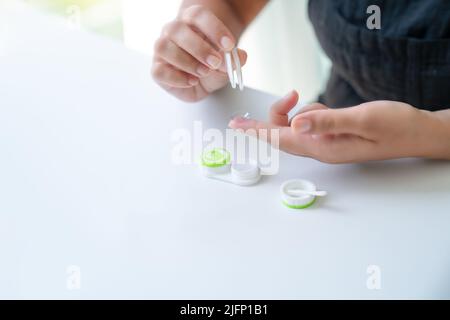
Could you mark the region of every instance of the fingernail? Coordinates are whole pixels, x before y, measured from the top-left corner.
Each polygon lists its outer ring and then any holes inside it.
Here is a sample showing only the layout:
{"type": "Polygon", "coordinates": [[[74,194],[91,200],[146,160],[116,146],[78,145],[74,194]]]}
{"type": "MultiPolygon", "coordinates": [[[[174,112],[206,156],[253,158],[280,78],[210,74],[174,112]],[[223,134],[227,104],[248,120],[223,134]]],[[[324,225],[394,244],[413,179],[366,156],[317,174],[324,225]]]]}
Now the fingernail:
{"type": "Polygon", "coordinates": [[[205,76],[209,73],[210,69],[202,65],[201,65],[196,69],[197,73],[201,76],[205,76]]]}
{"type": "Polygon", "coordinates": [[[234,47],[234,43],[233,42],[229,37],[225,36],[223,37],[222,37],[220,42],[222,47],[226,50],[230,50],[234,47]]]}
{"type": "Polygon", "coordinates": [[[236,116],[238,117],[234,117],[232,120],[232,122],[239,124],[246,123],[249,119],[245,117],[241,116],[236,116]]]}
{"type": "Polygon", "coordinates": [[[206,60],[206,61],[213,69],[217,69],[219,66],[221,62],[221,61],[218,57],[211,55],[209,55],[206,60]]]}
{"type": "Polygon", "coordinates": [[[238,128],[244,129],[245,127],[250,125],[249,122],[250,120],[245,118],[239,117],[232,119],[227,126],[233,129],[240,129],[238,128]]]}
{"type": "Polygon", "coordinates": [[[237,118],[242,118],[247,119],[247,120],[251,118],[251,116],[249,112],[245,111],[236,111],[238,112],[234,112],[230,118],[230,120],[233,120],[237,118]]]}
{"type": "Polygon", "coordinates": [[[188,81],[189,84],[193,86],[197,85],[199,81],[197,80],[199,79],[192,78],[191,77],[188,81]]]}
{"type": "Polygon", "coordinates": [[[310,120],[306,119],[303,119],[299,121],[299,123],[298,128],[301,133],[306,133],[310,131],[312,126],[312,124],[310,120]]]}
{"type": "Polygon", "coordinates": [[[290,92],[281,99],[285,100],[289,99],[292,95],[294,91],[292,91],[290,92]]]}

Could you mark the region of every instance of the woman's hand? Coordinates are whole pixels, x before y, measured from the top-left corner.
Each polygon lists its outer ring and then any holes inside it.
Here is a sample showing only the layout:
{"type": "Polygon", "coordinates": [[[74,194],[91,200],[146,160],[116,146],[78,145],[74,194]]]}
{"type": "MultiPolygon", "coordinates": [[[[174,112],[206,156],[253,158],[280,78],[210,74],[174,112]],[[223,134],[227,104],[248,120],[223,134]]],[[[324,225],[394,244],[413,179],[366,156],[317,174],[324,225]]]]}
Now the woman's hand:
{"type": "Polygon", "coordinates": [[[410,157],[445,158],[450,156],[450,141],[447,130],[443,130],[443,123],[430,112],[417,109],[405,103],[389,101],[375,101],[344,109],[331,109],[321,104],[313,104],[306,107],[289,122],[287,113],[295,106],[298,100],[298,95],[295,91],[273,105],[270,112],[270,123],[265,123],[254,120],[234,119],[229,124],[231,128],[244,130],[253,129],[249,133],[264,129],[279,129],[279,146],[282,150],[292,154],[310,157],[329,163],[344,163],[410,157]]]}
{"type": "MultiPolygon", "coordinates": [[[[160,37],[156,42],[154,48],[154,56],[152,70],[152,76],[161,87],[182,100],[190,102],[195,102],[205,97],[210,93],[226,85],[228,81],[223,55],[224,51],[229,51],[235,46],[236,41],[232,33],[211,11],[200,5],[194,5],[182,10],[176,19],[166,25],[163,29],[160,37]]],[[[245,64],[247,56],[243,50],[239,50],[241,65],[245,64]]]]}

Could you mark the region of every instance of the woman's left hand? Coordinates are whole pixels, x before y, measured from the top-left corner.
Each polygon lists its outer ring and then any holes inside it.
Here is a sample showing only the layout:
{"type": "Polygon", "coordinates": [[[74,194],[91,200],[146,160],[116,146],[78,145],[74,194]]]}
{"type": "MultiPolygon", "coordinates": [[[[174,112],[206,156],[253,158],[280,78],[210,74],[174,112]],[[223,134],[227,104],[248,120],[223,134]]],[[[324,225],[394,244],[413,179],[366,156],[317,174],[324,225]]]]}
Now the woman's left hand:
{"type": "Polygon", "coordinates": [[[321,104],[313,104],[304,108],[290,121],[287,114],[298,102],[298,93],[294,91],[287,96],[273,105],[270,112],[270,122],[266,123],[250,119],[233,119],[228,126],[234,129],[248,130],[249,134],[257,132],[261,129],[279,129],[279,140],[278,145],[280,149],[292,154],[314,158],[320,161],[330,163],[346,163],[409,157],[434,157],[435,151],[439,149],[440,139],[433,139],[437,134],[436,121],[431,112],[420,110],[404,103],[389,101],[376,101],[342,109],[331,109],[321,104]]]}

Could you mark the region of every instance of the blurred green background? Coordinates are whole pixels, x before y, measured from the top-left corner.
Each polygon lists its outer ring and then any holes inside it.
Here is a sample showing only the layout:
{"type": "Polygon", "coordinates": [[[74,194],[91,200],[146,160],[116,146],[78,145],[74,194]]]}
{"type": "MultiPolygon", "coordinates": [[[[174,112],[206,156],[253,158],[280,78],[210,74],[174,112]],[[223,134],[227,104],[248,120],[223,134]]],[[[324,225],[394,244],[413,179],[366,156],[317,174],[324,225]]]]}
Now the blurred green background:
{"type": "Polygon", "coordinates": [[[93,31],[101,34],[120,39],[123,39],[123,26],[121,12],[121,0],[21,0],[41,9],[58,15],[67,17],[79,12],[81,28],[93,31]]]}

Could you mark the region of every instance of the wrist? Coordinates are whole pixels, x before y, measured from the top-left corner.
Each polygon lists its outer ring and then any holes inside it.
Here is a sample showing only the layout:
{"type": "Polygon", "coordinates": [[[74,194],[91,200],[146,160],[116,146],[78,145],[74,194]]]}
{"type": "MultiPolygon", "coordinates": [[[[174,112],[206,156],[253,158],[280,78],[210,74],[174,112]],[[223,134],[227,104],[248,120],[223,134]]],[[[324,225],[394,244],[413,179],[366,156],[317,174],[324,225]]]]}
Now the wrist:
{"type": "Polygon", "coordinates": [[[424,130],[424,138],[422,142],[423,148],[423,157],[434,159],[443,159],[450,160],[450,110],[439,111],[435,112],[420,110],[423,114],[422,121],[420,124],[421,130],[424,130]]]}

